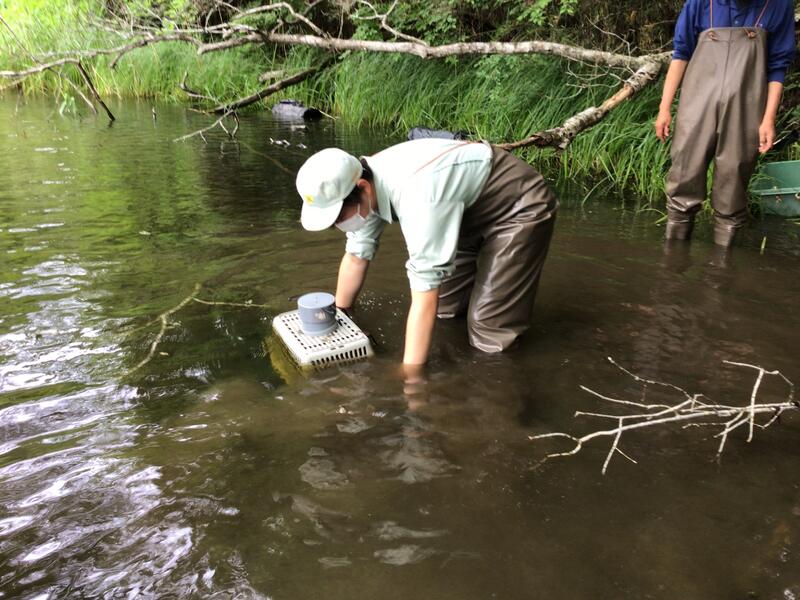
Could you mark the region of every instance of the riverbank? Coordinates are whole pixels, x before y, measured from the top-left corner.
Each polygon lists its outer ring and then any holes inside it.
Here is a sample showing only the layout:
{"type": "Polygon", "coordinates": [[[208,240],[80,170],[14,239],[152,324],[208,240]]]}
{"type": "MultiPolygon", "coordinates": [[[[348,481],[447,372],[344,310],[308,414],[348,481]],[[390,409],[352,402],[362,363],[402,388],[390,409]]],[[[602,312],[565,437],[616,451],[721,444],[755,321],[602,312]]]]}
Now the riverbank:
{"type": "MultiPolygon", "coordinates": [[[[468,131],[477,137],[497,142],[519,140],[538,130],[552,128],[587,107],[599,105],[620,87],[619,74],[603,68],[537,55],[468,57],[426,61],[407,55],[352,53],[344,55],[332,68],[272,96],[249,110],[263,110],[283,98],[294,98],[321,109],[345,125],[387,128],[403,133],[415,126],[468,131]]],[[[142,97],[185,103],[191,100],[181,86],[226,102],[260,90],[259,75],[272,70],[290,75],[320,63],[324,54],[301,46],[286,50],[249,46],[199,56],[192,45],[178,42],[156,44],[127,53],[112,70],[112,55],[89,58],[86,66],[102,96],[142,97]]],[[[565,152],[528,148],[520,154],[559,183],[590,182],[584,186],[587,198],[595,191],[655,207],[663,206],[664,179],[669,163],[668,148],[657,141],[651,128],[659,104],[661,83],[657,82],[612,112],[603,122],[578,136],[565,152]]],[[[90,10],[56,2],[46,11],[19,7],[6,19],[18,40],[12,40],[6,30],[7,50],[0,54],[0,69],[15,69],[31,62],[21,47],[39,57],[54,57],[71,50],[115,47],[126,43],[126,37],[103,29],[89,17],[90,10]]],[[[86,111],[75,94],[56,74],[47,73],[20,84],[25,93],[55,94],[62,113],[86,111]]],[[[796,144],[768,157],[772,160],[800,158],[800,145],[796,144]]],[[[82,85],[78,72],[66,65],[61,72],[77,85],[82,85]]],[[[794,107],[794,115],[783,114],[783,122],[797,119],[798,108],[794,107]]]]}

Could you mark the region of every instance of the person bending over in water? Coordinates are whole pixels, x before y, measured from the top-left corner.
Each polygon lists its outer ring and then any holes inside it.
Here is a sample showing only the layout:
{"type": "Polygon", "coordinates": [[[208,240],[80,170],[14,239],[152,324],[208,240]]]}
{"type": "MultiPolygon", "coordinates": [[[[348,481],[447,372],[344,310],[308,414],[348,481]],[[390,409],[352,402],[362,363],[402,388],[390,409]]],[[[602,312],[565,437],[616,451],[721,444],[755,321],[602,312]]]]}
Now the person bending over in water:
{"type": "Polygon", "coordinates": [[[338,148],[328,148],[311,156],[298,171],[296,185],[303,202],[300,222],[306,230],[316,231],[335,226],[347,233],[346,251],[340,263],[336,293],[336,305],[345,310],[351,308],[363,284],[370,263],[378,247],[379,238],[386,225],[399,221],[410,256],[406,264],[412,299],[407,321],[403,363],[412,366],[427,362],[436,317],[449,318],[466,313],[470,344],[486,353],[506,350],[529,326],[530,315],[552,233],[558,204],[556,196],[536,170],[507,152],[486,143],[436,139],[420,139],[397,144],[372,156],[357,158],[338,148]]]}

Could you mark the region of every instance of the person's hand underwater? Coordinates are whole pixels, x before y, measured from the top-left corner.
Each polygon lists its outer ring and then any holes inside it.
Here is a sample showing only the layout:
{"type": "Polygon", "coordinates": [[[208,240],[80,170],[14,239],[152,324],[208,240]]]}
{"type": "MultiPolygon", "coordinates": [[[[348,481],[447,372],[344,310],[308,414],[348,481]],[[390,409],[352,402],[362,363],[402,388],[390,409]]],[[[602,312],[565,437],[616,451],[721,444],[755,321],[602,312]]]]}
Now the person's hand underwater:
{"type": "Polygon", "coordinates": [[[425,375],[425,369],[424,365],[403,364],[401,375],[403,379],[403,390],[409,409],[413,411],[417,410],[428,403],[427,385],[427,379],[425,375]]]}

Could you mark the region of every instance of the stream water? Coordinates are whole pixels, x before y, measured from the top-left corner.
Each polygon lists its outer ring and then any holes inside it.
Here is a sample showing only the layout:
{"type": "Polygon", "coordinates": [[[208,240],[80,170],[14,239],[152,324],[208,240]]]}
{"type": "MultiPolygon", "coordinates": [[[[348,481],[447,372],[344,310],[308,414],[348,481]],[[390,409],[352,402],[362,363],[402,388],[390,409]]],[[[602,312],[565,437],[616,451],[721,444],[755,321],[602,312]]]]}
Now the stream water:
{"type": "MultiPolygon", "coordinates": [[[[293,173],[313,150],[335,144],[357,153],[371,153],[399,138],[344,128],[329,120],[300,127],[273,121],[268,114],[246,114],[234,143],[219,130],[176,144],[173,139],[209,124],[208,118],[174,107],[131,102],[114,103],[118,121],[60,116],[50,100],[0,99],[0,598],[529,599],[800,599],[800,420],[792,412],[747,443],[744,428],[732,436],[718,461],[716,428],[662,427],[626,433],[616,454],[605,476],[600,472],[612,439],[593,440],[575,455],[541,462],[546,454],[571,449],[569,440],[529,440],[532,435],[556,431],[582,434],[610,426],[602,419],[574,416],[574,411],[618,412],[579,387],[626,400],[640,400],[644,387],[606,359],[637,373],[728,404],[748,404],[757,372],[722,362],[739,361],[778,370],[800,385],[800,227],[787,221],[756,221],[730,256],[716,251],[703,224],[691,246],[664,247],[656,215],[562,192],[562,206],[529,333],[510,353],[492,357],[469,349],[462,321],[439,323],[426,383],[409,390],[398,373],[408,292],[404,269],[405,249],[399,231],[387,230],[355,318],[378,340],[377,356],[368,362],[303,375],[287,362],[271,332],[271,317],[294,306],[289,296],[333,287],[344,240],[336,230],[311,235],[301,229],[293,173]],[[197,299],[170,314],[200,284],[197,299]]],[[[767,376],[758,395],[761,402],[785,400],[788,386],[767,376]]],[[[648,400],[677,401],[681,395],[650,385],[648,400]]]]}

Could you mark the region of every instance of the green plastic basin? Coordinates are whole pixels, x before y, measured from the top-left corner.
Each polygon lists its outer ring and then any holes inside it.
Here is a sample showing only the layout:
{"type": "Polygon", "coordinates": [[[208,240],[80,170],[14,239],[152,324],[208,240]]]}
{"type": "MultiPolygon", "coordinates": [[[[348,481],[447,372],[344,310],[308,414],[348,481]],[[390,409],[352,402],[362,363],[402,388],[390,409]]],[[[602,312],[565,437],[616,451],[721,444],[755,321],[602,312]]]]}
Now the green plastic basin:
{"type": "Polygon", "coordinates": [[[759,198],[762,209],[765,213],[778,215],[786,217],[800,217],[800,160],[769,163],[763,165],[759,172],[752,180],[750,191],[759,198]]]}

